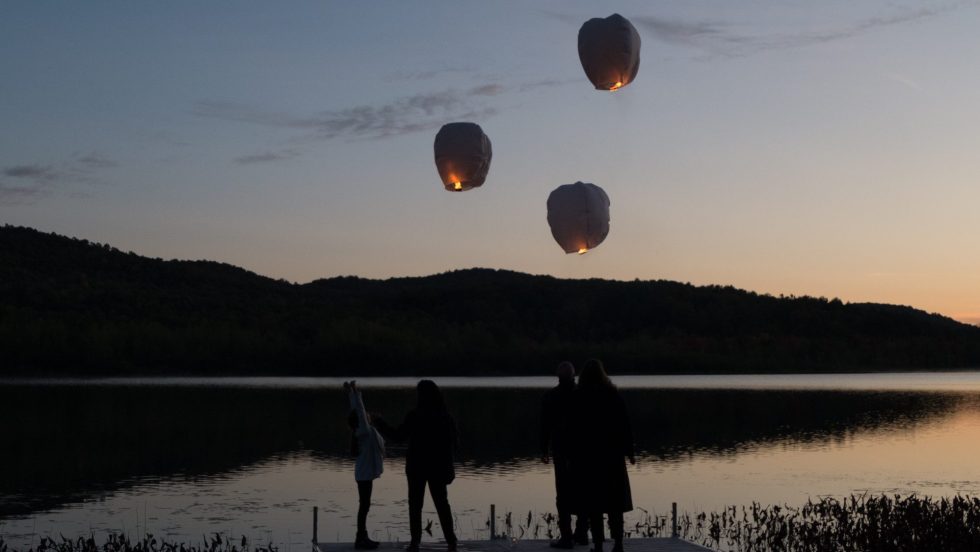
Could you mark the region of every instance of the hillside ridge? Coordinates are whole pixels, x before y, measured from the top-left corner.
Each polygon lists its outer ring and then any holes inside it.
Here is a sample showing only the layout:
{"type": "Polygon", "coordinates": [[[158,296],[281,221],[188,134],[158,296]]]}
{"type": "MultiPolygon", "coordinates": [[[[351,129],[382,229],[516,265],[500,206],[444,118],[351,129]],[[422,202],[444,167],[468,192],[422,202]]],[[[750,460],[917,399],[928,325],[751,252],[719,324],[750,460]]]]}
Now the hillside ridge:
{"type": "Polygon", "coordinates": [[[0,233],[0,375],[141,375],[145,374],[296,375],[542,374],[561,359],[603,358],[614,373],[822,372],[980,367],[980,328],[910,307],[809,297],[776,297],[719,285],[700,286],[664,280],[565,279],[490,268],[472,268],[425,276],[370,279],[353,276],[328,277],[301,284],[267,277],[223,262],[154,259],[101,244],[5,224],[0,233]]]}

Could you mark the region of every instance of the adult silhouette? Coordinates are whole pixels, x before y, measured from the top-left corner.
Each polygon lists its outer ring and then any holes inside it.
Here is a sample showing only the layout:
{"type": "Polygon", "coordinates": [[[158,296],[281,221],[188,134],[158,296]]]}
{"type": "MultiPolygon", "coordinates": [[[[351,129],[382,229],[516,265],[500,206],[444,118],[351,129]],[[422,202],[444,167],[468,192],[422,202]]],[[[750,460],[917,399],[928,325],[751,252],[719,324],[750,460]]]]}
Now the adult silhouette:
{"type": "Polygon", "coordinates": [[[455,479],[454,460],[457,443],[457,432],[455,422],[446,408],[442,393],[432,380],[421,380],[417,385],[417,407],[408,413],[400,426],[394,429],[382,420],[378,420],[374,423],[388,439],[407,442],[406,463],[406,474],[408,485],[410,539],[408,552],[418,552],[421,539],[421,515],[426,485],[434,503],[449,551],[454,552],[457,547],[457,538],[454,531],[452,513],[448,498],[447,486],[455,479]]]}
{"type": "Polygon", "coordinates": [[[608,515],[610,535],[614,542],[613,552],[623,552],[623,513],[633,509],[630,486],[624,458],[635,464],[632,430],[624,402],[608,377],[600,360],[590,359],[583,367],[574,396],[574,424],[581,437],[575,443],[572,466],[577,483],[577,497],[580,509],[589,515],[595,552],[601,552],[604,540],[603,513],[608,515]]]}
{"type": "Polygon", "coordinates": [[[575,373],[574,365],[567,361],[562,361],[557,368],[558,385],[544,393],[541,405],[540,434],[541,458],[544,463],[553,462],[555,476],[556,506],[558,514],[559,538],[551,543],[552,548],[571,549],[576,544],[588,544],[589,521],[587,516],[577,509],[576,486],[572,464],[572,453],[577,433],[572,421],[574,415],[575,373]],[[571,516],[576,513],[576,530],[572,533],[571,516]]]}

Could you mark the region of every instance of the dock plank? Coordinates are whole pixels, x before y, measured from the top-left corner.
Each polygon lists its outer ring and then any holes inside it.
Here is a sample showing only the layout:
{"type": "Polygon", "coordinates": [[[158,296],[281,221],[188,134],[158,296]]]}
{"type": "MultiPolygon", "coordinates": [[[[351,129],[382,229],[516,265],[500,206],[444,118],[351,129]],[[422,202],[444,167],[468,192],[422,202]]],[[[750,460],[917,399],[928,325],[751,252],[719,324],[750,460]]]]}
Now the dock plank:
{"type": "MultiPolygon", "coordinates": [[[[550,548],[548,540],[526,540],[510,541],[506,539],[499,540],[459,541],[459,552],[555,552],[555,549],[550,548]]],[[[633,538],[624,540],[624,548],[626,552],[704,552],[711,549],[677,538],[633,538]]],[[[318,552],[351,552],[355,550],[353,543],[317,543],[318,552]]],[[[406,546],[405,542],[387,542],[380,545],[379,552],[402,552],[406,546]]],[[[420,548],[421,552],[446,552],[445,543],[423,542],[420,548]]],[[[580,546],[573,549],[578,552],[588,552],[590,547],[580,546]]],[[[607,542],[604,547],[605,551],[610,551],[613,543],[607,542]]]]}

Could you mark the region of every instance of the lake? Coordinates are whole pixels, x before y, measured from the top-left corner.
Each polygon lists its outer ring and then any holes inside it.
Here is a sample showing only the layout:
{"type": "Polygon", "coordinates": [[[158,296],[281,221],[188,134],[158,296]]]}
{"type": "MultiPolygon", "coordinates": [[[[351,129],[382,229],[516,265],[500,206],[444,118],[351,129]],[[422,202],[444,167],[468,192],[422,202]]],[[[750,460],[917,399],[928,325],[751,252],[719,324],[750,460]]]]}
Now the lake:
{"type": "MultiPolygon", "coordinates": [[[[352,461],[348,456],[347,401],[336,378],[148,378],[144,379],[0,381],[0,535],[9,545],[24,547],[44,536],[75,536],[120,531],[199,543],[202,534],[248,535],[254,542],[278,544],[284,552],[295,546],[305,550],[311,537],[313,505],[320,506],[320,540],[353,540],[356,499],[352,461]]],[[[669,511],[671,502],[690,512],[754,502],[799,504],[809,497],[858,493],[980,494],[980,372],[835,375],[615,376],[633,420],[639,463],[629,468],[635,505],[659,514],[669,511]]],[[[536,441],[539,398],[554,378],[434,378],[443,388],[462,435],[457,478],[450,488],[450,498],[463,538],[485,538],[489,505],[522,518],[554,511],[552,468],[539,462],[536,441]]],[[[402,451],[393,448],[384,476],[377,481],[369,526],[375,538],[407,541],[406,489],[402,451]]],[[[412,405],[416,378],[359,379],[368,409],[397,422],[412,405]]],[[[428,496],[423,519],[437,519],[428,496]]]]}

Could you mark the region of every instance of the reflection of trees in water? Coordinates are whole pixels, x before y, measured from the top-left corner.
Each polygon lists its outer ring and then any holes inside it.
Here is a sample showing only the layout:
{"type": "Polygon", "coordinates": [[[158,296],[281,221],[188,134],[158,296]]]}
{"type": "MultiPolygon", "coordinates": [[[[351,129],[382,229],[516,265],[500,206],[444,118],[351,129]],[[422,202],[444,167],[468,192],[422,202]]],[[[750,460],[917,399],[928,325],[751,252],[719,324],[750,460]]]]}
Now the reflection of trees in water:
{"type": "MultiPolygon", "coordinates": [[[[345,459],[350,441],[346,424],[347,398],[338,391],[256,388],[0,386],[0,415],[4,454],[0,455],[0,516],[23,514],[75,501],[155,477],[206,477],[238,469],[277,454],[309,449],[319,459],[345,459]]],[[[938,420],[962,408],[978,408],[979,396],[931,393],[803,391],[653,390],[623,390],[632,417],[637,445],[646,455],[675,460],[687,455],[731,453],[774,442],[819,443],[846,439],[856,433],[902,429],[938,420]]],[[[538,406],[543,389],[446,389],[447,401],[461,432],[461,460],[473,469],[503,469],[537,455],[538,406]]],[[[366,405],[390,421],[398,421],[413,406],[414,389],[366,389],[366,405]]]]}
{"type": "Polygon", "coordinates": [[[961,407],[963,395],[914,392],[837,391],[697,390],[657,390],[634,395],[627,390],[626,395],[635,420],[638,446],[647,454],[667,459],[700,454],[727,454],[779,443],[809,444],[840,443],[858,434],[906,429],[945,418],[961,407]],[[676,423],[663,423],[666,419],[676,423]]]}

